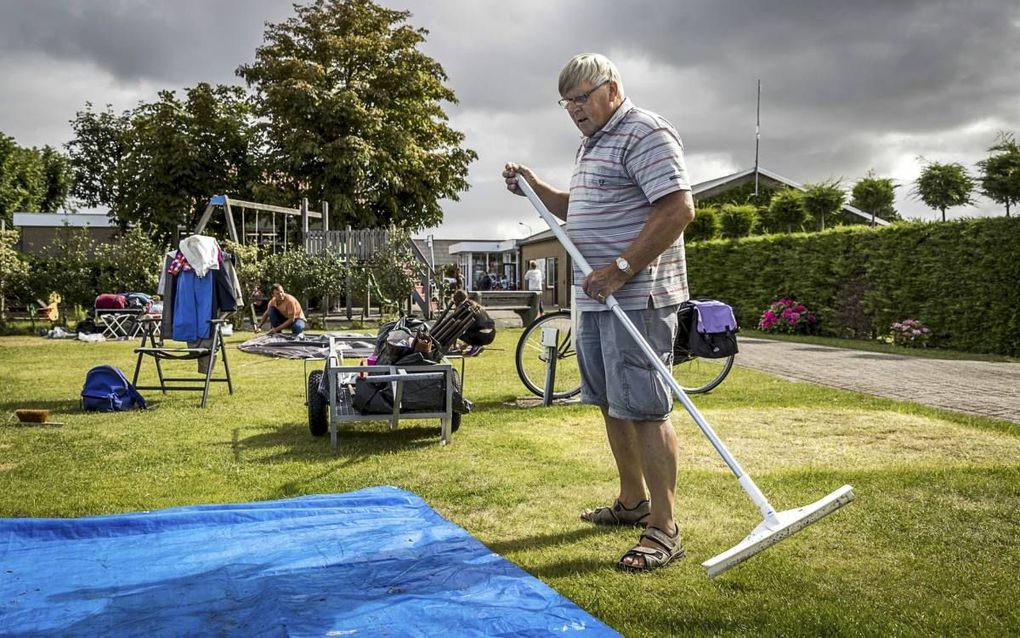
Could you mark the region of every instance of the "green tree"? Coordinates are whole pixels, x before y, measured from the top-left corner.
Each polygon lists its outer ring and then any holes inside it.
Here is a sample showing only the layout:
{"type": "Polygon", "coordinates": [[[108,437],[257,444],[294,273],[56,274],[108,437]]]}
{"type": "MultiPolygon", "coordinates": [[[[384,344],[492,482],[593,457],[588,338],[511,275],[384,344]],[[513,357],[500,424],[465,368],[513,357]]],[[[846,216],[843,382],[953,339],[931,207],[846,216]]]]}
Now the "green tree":
{"type": "Polygon", "coordinates": [[[96,248],[96,260],[99,272],[97,283],[99,292],[141,292],[152,294],[156,291],[165,248],[158,245],[139,227],[134,227],[122,233],[116,241],[99,244],[96,248]]]}
{"type": "Polygon", "coordinates": [[[806,185],[802,202],[804,208],[812,220],[816,221],[819,230],[825,230],[826,216],[831,217],[841,210],[846,196],[838,180],[806,185]]]}
{"type": "Polygon", "coordinates": [[[748,236],[753,232],[758,220],[758,208],[751,204],[740,205],[734,204],[724,204],[719,215],[720,227],[720,233],[723,238],[734,239],[748,236]]]}
{"type": "Polygon", "coordinates": [[[286,252],[279,252],[268,257],[264,261],[265,289],[276,283],[282,284],[285,291],[293,295],[303,303],[307,303],[308,297],[315,294],[316,276],[312,263],[312,256],[299,249],[286,252]]]}
{"type": "Polygon", "coordinates": [[[775,194],[772,198],[769,208],[769,216],[773,223],[788,233],[801,230],[808,217],[808,214],[803,204],[803,192],[793,189],[786,189],[775,194]]]}
{"type": "Polygon", "coordinates": [[[66,317],[66,308],[76,306],[91,307],[99,291],[98,287],[99,267],[95,257],[96,247],[86,228],[74,228],[66,226],[56,232],[48,255],[36,258],[33,263],[31,276],[33,296],[46,300],[50,292],[60,293],[65,311],[60,313],[62,317],[66,317]]]}
{"type": "Polygon", "coordinates": [[[86,205],[106,205],[121,226],[138,225],[162,244],[176,238],[178,227],[191,228],[212,194],[228,193],[240,198],[250,198],[252,183],[256,180],[254,129],[251,122],[249,105],[241,87],[216,86],[201,83],[185,91],[183,100],[173,91],[161,91],[156,102],[143,103],[119,116],[108,111],[95,113],[90,104],[72,123],[76,137],[68,146],[75,182],[74,192],[86,205]]]}
{"type": "Polygon", "coordinates": [[[442,221],[441,199],[457,200],[459,192],[468,189],[467,168],[477,153],[460,147],[465,135],[450,127],[441,103],[457,103],[454,92],[443,84],[448,78],[440,64],[417,49],[425,42],[427,31],[405,24],[411,13],[383,8],[367,0],[318,0],[311,5],[295,6],[296,16],[281,23],[268,25],[253,64],[239,66],[237,73],[252,87],[266,145],[265,166],[267,181],[293,200],[328,201],[334,226],[350,225],[357,228],[393,225],[415,229],[437,225],[442,221]]]}
{"type": "Polygon", "coordinates": [[[29,265],[13,247],[19,237],[17,231],[0,231],[0,326],[6,325],[6,302],[9,295],[25,283],[29,275],[30,270],[29,265]]]}
{"type": "Polygon", "coordinates": [[[964,167],[957,163],[944,163],[932,162],[926,165],[915,183],[915,195],[931,208],[940,210],[942,215],[942,222],[946,221],[946,209],[951,207],[972,204],[971,194],[974,188],[974,183],[964,167]]]}
{"type": "Polygon", "coordinates": [[[46,182],[45,171],[41,153],[37,149],[20,147],[12,137],[0,133],[0,217],[9,225],[13,223],[13,212],[28,211],[32,212],[39,211],[46,195],[46,182]]]}
{"type": "Polygon", "coordinates": [[[708,240],[713,239],[718,236],[720,230],[719,211],[718,206],[710,205],[699,205],[694,219],[686,228],[684,232],[684,237],[686,242],[708,240]]]}
{"type": "Polygon", "coordinates": [[[981,173],[980,180],[980,187],[983,194],[990,199],[1005,206],[1005,213],[1009,218],[1011,206],[1020,200],[1020,147],[1011,133],[1004,132],[999,134],[995,144],[987,150],[992,154],[987,158],[977,163],[981,173]]]}
{"type": "Polygon", "coordinates": [[[852,189],[850,205],[872,215],[872,226],[876,217],[888,221],[893,221],[900,218],[893,205],[895,198],[895,186],[892,179],[876,177],[874,171],[869,171],[865,177],[856,182],[852,189]]]}
{"type": "Polygon", "coordinates": [[[85,110],[77,112],[71,123],[74,137],[67,145],[72,182],[71,194],[88,207],[106,206],[112,208],[119,201],[123,158],[129,153],[131,145],[131,130],[130,110],[120,115],[114,114],[109,106],[102,112],[94,112],[92,103],[86,102],[85,110]]]}
{"type": "Polygon", "coordinates": [[[42,164],[43,178],[43,192],[39,207],[41,212],[55,212],[66,205],[68,197],[71,191],[72,181],[71,172],[68,158],[57,150],[47,145],[40,152],[40,159],[42,164]]]}

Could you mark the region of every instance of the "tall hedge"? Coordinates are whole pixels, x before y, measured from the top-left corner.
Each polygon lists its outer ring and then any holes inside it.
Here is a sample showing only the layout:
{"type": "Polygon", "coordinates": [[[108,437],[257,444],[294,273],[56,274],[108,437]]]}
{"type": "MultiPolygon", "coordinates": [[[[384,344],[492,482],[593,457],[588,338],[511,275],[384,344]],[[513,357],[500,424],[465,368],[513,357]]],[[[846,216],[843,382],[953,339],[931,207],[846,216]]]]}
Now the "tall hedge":
{"type": "Polygon", "coordinates": [[[715,297],[733,305],[743,326],[756,325],[762,312],[775,297],[792,296],[820,316],[819,332],[834,336],[869,337],[884,335],[892,322],[910,318],[921,320],[933,330],[935,345],[958,350],[1020,356],[1020,219],[1001,217],[941,223],[906,223],[877,228],[854,226],[836,228],[818,233],[752,237],[739,240],[717,240],[693,243],[687,248],[688,270],[692,297],[715,297]]]}

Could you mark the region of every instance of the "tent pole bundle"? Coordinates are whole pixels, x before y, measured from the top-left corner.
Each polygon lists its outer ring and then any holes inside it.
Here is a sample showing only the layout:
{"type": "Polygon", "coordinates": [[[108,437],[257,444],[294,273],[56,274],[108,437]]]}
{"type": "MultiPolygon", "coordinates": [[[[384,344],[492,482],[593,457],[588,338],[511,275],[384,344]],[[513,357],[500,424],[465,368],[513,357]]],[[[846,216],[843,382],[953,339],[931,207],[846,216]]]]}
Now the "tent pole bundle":
{"type": "MultiPolygon", "coordinates": [[[[850,485],[845,485],[812,504],[796,509],[777,512],[750,477],[744,471],[672,376],[671,372],[651,348],[612,295],[604,301],[642,350],[738,480],[741,486],[762,514],[763,520],[745,539],[732,548],[702,563],[711,579],[794,534],[852,501],[854,494],[850,485]]],[[[527,181],[519,174],[516,179],[518,185],[585,276],[592,272],[592,268],[574,245],[527,181]]]]}
{"type": "Polygon", "coordinates": [[[439,343],[444,352],[449,351],[456,343],[457,339],[475,322],[477,314],[470,301],[465,300],[455,308],[447,311],[438,319],[431,330],[431,334],[439,343]]]}

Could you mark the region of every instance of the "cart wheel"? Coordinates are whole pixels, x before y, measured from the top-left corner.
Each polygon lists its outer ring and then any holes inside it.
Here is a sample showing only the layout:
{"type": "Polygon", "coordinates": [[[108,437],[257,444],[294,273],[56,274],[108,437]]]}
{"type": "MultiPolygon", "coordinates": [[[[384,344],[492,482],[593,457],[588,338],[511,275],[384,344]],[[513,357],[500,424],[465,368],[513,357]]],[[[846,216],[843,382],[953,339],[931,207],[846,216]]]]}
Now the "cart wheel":
{"type": "Polygon", "coordinates": [[[315,370],[310,373],[308,379],[308,423],[311,434],[316,437],[325,435],[328,431],[328,403],[324,397],[319,393],[319,387],[320,381],[323,375],[323,371],[319,370],[315,370]]]}
{"type": "Polygon", "coordinates": [[[463,416],[459,413],[453,413],[451,423],[451,432],[457,432],[461,424],[461,418],[463,416]]]}

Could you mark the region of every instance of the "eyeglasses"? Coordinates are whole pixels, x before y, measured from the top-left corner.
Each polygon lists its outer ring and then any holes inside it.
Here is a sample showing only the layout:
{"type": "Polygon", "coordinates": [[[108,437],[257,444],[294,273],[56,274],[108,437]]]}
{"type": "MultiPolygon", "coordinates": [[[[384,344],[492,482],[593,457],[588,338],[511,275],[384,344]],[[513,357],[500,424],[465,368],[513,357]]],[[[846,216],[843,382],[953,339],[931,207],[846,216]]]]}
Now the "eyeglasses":
{"type": "Polygon", "coordinates": [[[605,80],[587,92],[571,98],[562,98],[558,101],[559,107],[566,108],[570,104],[582,105],[586,104],[590,96],[597,90],[608,83],[611,80],[605,80]]]}

